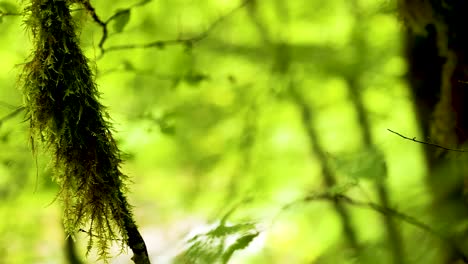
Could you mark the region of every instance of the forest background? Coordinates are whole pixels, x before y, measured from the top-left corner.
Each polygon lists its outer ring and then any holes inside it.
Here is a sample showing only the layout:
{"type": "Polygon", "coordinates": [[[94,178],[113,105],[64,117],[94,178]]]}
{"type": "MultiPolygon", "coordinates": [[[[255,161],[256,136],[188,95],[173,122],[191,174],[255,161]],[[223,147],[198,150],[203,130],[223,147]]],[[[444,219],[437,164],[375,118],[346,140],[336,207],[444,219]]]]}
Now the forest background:
{"type": "MultiPolygon", "coordinates": [[[[279,1],[194,1],[190,0],[128,1],[91,1],[106,30],[85,10],[77,5],[72,13],[79,30],[80,43],[94,72],[102,102],[109,112],[118,144],[125,154],[123,170],[130,178],[128,196],[134,208],[135,219],[146,242],[151,259],[156,263],[214,263],[218,261],[233,263],[373,263],[377,259],[382,263],[439,263],[443,250],[437,246],[444,240],[444,222],[435,221],[431,214],[431,190],[427,187],[425,176],[427,172],[422,145],[404,139],[400,135],[424,140],[417,121],[411,92],[405,79],[407,68],[403,52],[404,26],[396,11],[396,2],[383,0],[279,1]]],[[[24,4],[11,1],[0,1],[0,146],[0,263],[62,263],[68,256],[61,219],[61,203],[54,200],[60,190],[52,180],[49,154],[43,148],[36,158],[31,154],[29,126],[24,117],[22,94],[16,83],[31,50],[31,36],[27,34],[21,14],[24,4]]],[[[94,251],[85,259],[87,233],[77,234],[76,247],[78,258],[92,263],[97,257],[94,251]]],[[[111,263],[130,263],[130,253],[119,254],[117,246],[111,263]]]]}

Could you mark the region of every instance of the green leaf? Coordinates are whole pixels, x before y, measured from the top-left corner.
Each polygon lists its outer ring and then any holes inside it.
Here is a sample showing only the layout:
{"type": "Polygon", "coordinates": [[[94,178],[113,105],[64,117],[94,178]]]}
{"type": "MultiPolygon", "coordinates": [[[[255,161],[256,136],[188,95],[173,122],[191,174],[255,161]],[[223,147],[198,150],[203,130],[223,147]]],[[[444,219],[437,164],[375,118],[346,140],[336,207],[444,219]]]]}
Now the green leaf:
{"type": "Polygon", "coordinates": [[[122,32],[125,27],[128,23],[130,19],[130,10],[128,9],[124,9],[126,10],[117,10],[115,17],[112,19],[114,20],[113,27],[114,31],[118,33],[122,32]]]}
{"type": "Polygon", "coordinates": [[[211,230],[203,234],[199,234],[194,236],[188,240],[189,248],[177,257],[175,263],[179,264],[186,263],[198,264],[213,263],[227,263],[230,259],[235,251],[243,249],[247,247],[253,239],[259,235],[259,232],[255,230],[255,225],[252,223],[242,223],[228,226],[224,225],[224,222],[221,222],[211,230]],[[228,237],[237,239],[232,243],[227,241],[228,237]],[[225,247],[228,242],[229,246],[225,247]]]}
{"type": "Polygon", "coordinates": [[[214,237],[221,237],[230,235],[235,234],[241,231],[252,229],[255,227],[252,223],[245,223],[243,224],[239,224],[230,226],[220,225],[206,234],[207,236],[214,237]]]}
{"type": "Polygon", "coordinates": [[[258,231],[256,233],[244,235],[237,239],[235,243],[234,243],[230,246],[228,248],[225,252],[222,257],[223,261],[224,264],[228,263],[229,260],[232,256],[235,251],[244,249],[245,248],[249,245],[251,241],[259,235],[258,231]]]}

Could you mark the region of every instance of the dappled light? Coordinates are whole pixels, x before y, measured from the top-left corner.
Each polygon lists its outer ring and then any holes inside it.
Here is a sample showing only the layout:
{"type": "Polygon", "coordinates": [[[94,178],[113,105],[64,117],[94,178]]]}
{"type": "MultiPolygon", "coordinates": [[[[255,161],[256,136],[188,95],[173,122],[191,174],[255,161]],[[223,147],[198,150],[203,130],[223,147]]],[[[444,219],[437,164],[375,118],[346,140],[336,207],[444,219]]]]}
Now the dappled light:
{"type": "Polygon", "coordinates": [[[269,263],[446,263],[467,258],[466,222],[468,211],[464,204],[466,193],[466,162],[463,93],[453,87],[452,98],[447,95],[455,84],[465,87],[463,49],[456,44],[462,39],[451,26],[449,16],[434,7],[430,17],[412,16],[414,9],[403,1],[376,0],[284,1],[228,0],[172,1],[34,0],[30,1],[0,1],[0,201],[0,263],[144,263],[146,249],[151,263],[269,263]],[[440,78],[433,96],[420,91],[432,78],[440,78]],[[423,69],[422,57],[439,61],[431,73],[423,69]],[[418,55],[417,51],[431,52],[433,57],[418,55]],[[421,48],[427,40],[434,46],[421,48]]]}

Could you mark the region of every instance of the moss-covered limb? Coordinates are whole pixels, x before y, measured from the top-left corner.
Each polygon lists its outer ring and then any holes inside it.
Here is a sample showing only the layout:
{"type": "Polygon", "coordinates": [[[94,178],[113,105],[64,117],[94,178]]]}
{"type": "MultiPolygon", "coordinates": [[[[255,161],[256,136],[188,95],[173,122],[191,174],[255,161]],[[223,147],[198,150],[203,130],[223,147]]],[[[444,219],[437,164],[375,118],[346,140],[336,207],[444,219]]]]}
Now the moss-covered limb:
{"type": "MultiPolygon", "coordinates": [[[[133,219],[131,212],[128,209],[131,207],[127,204],[122,208],[124,208],[122,217],[116,215],[116,218],[124,218],[124,223],[125,229],[127,233],[128,239],[127,244],[132,250],[133,254],[132,260],[137,264],[148,264],[150,263],[145,243],[133,219]]],[[[119,190],[119,195],[120,199],[127,203],[123,193],[119,190]]],[[[116,213],[121,213],[122,211],[117,210],[116,213]]]]}
{"type": "Polygon", "coordinates": [[[135,224],[126,198],[123,193],[125,176],[120,170],[121,163],[120,152],[113,138],[110,124],[106,121],[107,115],[104,108],[98,101],[98,92],[88,63],[79,46],[69,8],[71,1],[59,0],[32,0],[28,9],[30,16],[26,23],[33,33],[35,45],[32,60],[26,64],[22,78],[26,104],[31,124],[32,133],[45,142],[54,155],[55,178],[62,188],[59,195],[64,204],[64,222],[67,233],[71,235],[87,224],[90,236],[89,247],[96,246],[101,257],[106,261],[110,243],[120,237],[134,252],[134,263],[149,263],[145,244],[135,224]]]}

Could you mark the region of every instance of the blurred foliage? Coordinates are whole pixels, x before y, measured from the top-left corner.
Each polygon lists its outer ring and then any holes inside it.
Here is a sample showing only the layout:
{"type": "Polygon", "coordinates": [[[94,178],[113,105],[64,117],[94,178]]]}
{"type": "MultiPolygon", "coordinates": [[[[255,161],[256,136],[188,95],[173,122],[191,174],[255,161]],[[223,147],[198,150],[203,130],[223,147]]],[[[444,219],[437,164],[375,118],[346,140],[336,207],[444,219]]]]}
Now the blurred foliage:
{"type": "MultiPolygon", "coordinates": [[[[98,16],[109,28],[103,41],[103,28],[84,9],[74,8],[73,16],[79,29],[82,48],[90,61],[102,99],[112,118],[119,147],[125,151],[123,170],[131,179],[128,195],[153,261],[157,263],[373,263],[391,263],[392,252],[382,219],[383,212],[344,203],[361,248],[359,255],[349,246],[343,234],[342,220],[331,200],[305,200],[310,194],[324,191],[346,195],[358,201],[379,202],[375,183],[385,183],[392,208],[430,224],[429,194],[424,184],[424,166],[421,146],[404,141],[385,130],[391,128],[411,137],[419,135],[409,91],[403,79],[406,70],[401,51],[401,26],[395,13],[393,2],[385,0],[278,1],[189,1],[107,1],[93,0],[92,4],[98,16]],[[291,99],[291,86],[300,94],[310,113],[310,124],[305,124],[296,101],[291,99]],[[367,145],[355,98],[356,93],[362,101],[372,145],[367,145]],[[327,186],[321,170],[327,165],[336,181],[333,186],[327,186]],[[317,142],[325,157],[325,161],[311,149],[311,142],[317,142]],[[312,127],[318,138],[311,138],[306,127],[312,127]],[[227,208],[237,208],[223,221],[227,208]],[[296,200],[295,206],[284,207],[296,200]]],[[[52,182],[48,155],[43,151],[35,161],[30,152],[28,127],[24,121],[24,112],[9,115],[23,104],[17,86],[18,65],[25,62],[31,48],[30,39],[24,31],[21,16],[4,14],[17,12],[24,7],[13,1],[0,1],[0,58],[0,119],[0,171],[0,263],[63,263],[65,242],[59,212],[55,199],[59,188],[52,182]]],[[[437,236],[400,218],[397,222],[409,263],[438,263],[439,251],[430,250],[437,236]]],[[[77,235],[78,251],[83,260],[86,249],[86,233],[77,235]]],[[[112,263],[130,263],[130,254],[123,252],[112,263]]],[[[88,259],[92,264],[95,256],[91,254],[88,259]]],[[[119,253],[117,246],[111,252],[119,253]]]]}
{"type": "Polygon", "coordinates": [[[228,263],[235,251],[245,249],[253,239],[259,235],[259,233],[251,230],[255,228],[253,224],[242,224],[227,226],[222,222],[213,229],[208,232],[201,235],[196,235],[188,241],[189,247],[183,254],[176,259],[175,263],[228,263]],[[226,240],[233,235],[237,235],[232,243],[226,245],[226,240]]]}

